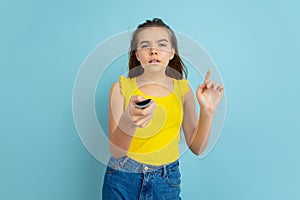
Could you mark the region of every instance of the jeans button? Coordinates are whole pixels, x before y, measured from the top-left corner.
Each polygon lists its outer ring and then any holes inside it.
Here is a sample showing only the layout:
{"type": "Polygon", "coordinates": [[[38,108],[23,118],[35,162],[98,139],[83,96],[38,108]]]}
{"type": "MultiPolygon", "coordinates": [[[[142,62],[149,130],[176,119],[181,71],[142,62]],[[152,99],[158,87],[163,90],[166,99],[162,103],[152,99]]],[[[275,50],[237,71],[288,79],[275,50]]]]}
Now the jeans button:
{"type": "Polygon", "coordinates": [[[148,166],[144,166],[144,170],[147,171],[149,169],[148,166]]]}

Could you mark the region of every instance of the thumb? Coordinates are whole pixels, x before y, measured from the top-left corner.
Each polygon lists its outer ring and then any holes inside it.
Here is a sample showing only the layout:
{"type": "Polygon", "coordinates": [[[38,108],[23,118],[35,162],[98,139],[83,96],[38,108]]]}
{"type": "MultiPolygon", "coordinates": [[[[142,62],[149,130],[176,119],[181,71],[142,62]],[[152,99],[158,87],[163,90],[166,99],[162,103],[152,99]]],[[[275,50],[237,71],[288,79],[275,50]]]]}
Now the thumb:
{"type": "Polygon", "coordinates": [[[204,84],[198,86],[197,93],[200,93],[201,94],[205,88],[206,86],[205,82],[204,84]]]}
{"type": "Polygon", "coordinates": [[[145,98],[144,97],[139,95],[134,95],[136,96],[132,96],[130,99],[130,104],[134,104],[140,101],[145,100],[145,98]]]}
{"type": "Polygon", "coordinates": [[[200,91],[202,93],[206,86],[206,83],[202,83],[204,84],[198,86],[198,91],[200,91]]]}

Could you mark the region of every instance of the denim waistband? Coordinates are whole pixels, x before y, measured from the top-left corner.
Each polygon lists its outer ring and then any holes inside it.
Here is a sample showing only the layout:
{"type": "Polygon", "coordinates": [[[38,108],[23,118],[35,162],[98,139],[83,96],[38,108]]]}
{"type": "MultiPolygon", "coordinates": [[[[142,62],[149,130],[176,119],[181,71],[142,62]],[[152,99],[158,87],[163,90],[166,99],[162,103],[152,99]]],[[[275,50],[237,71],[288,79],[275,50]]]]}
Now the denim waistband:
{"type": "Polygon", "coordinates": [[[136,161],[132,159],[127,156],[124,156],[118,159],[111,157],[108,163],[108,167],[110,167],[117,170],[133,173],[143,173],[147,172],[154,173],[160,173],[164,171],[170,170],[179,166],[179,161],[177,160],[171,163],[164,165],[157,166],[141,163],[136,161]]]}

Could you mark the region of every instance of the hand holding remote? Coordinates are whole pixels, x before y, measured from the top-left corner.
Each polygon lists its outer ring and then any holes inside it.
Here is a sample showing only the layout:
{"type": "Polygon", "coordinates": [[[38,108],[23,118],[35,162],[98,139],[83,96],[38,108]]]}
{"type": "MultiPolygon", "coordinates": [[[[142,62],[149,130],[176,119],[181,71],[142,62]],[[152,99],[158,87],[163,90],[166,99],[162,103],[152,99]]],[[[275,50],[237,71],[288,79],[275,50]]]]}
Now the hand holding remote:
{"type": "Polygon", "coordinates": [[[153,116],[154,110],[156,105],[155,101],[154,101],[150,99],[145,99],[144,97],[140,96],[132,96],[129,102],[129,104],[127,108],[128,110],[129,117],[133,124],[138,127],[142,128],[148,125],[148,124],[151,120],[153,116]]]}

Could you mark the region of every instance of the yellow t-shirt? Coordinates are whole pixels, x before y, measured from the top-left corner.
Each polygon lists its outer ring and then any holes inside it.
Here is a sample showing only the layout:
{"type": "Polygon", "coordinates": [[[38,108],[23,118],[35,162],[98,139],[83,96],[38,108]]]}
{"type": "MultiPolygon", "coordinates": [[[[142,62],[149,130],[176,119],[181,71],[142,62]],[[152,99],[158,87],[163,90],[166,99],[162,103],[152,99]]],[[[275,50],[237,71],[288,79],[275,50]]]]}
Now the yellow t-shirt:
{"type": "Polygon", "coordinates": [[[140,95],[146,98],[150,98],[156,102],[156,107],[151,121],[145,128],[137,128],[129,149],[127,153],[127,156],[139,162],[151,165],[161,165],[171,163],[178,159],[180,154],[179,152],[178,143],[180,139],[180,132],[183,116],[183,111],[184,95],[189,91],[188,80],[183,79],[179,80],[174,79],[174,87],[172,92],[168,96],[158,97],[150,96],[141,92],[136,83],[136,78],[127,78],[123,76],[120,76],[120,82],[121,92],[125,99],[125,105],[124,110],[127,107],[131,96],[140,95]]]}

